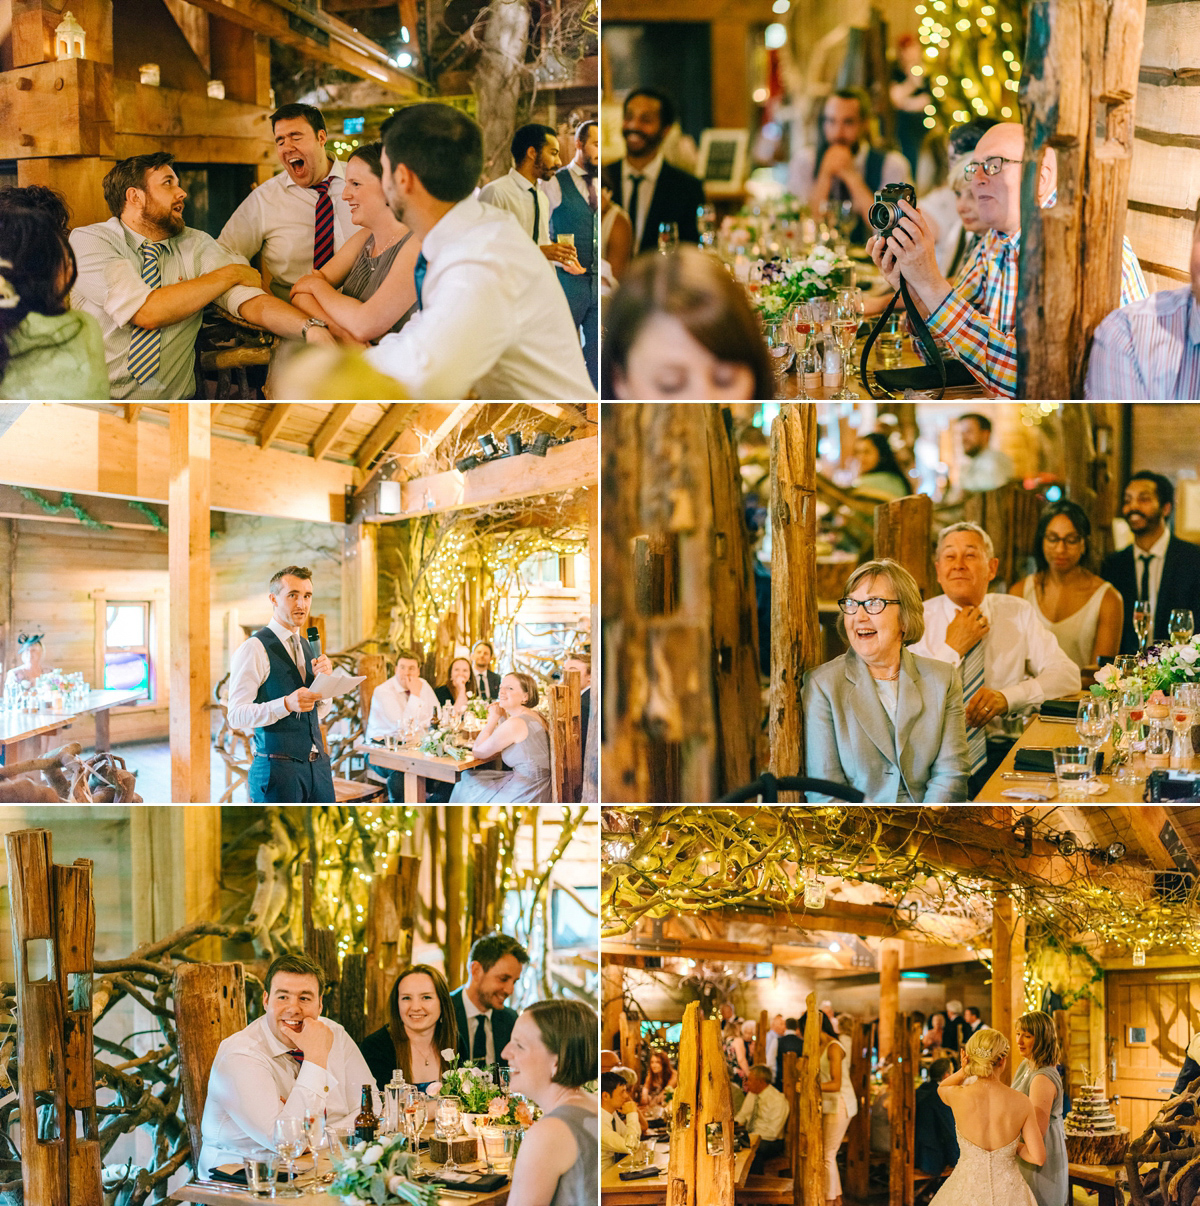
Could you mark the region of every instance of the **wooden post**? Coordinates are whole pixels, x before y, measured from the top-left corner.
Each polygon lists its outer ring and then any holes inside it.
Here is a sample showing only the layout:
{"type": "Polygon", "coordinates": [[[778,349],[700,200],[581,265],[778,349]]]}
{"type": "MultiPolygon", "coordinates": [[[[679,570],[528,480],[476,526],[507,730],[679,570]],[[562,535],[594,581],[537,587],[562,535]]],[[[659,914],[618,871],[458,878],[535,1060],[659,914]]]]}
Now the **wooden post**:
{"type": "Polygon", "coordinates": [[[922,599],[928,599],[939,591],[933,566],[931,533],[933,508],[931,498],[926,495],[914,495],[878,505],[875,510],[874,558],[890,558],[898,562],[913,575],[920,590],[922,599]]]}
{"type": "MultiPolygon", "coordinates": [[[[816,532],[816,418],[813,406],[784,405],[772,425],[771,439],[772,590],[771,595],[771,672],[769,702],[770,770],[777,778],[804,774],[804,730],[801,696],[804,673],[821,661],[821,638],[817,607],[815,550],[816,532]]],[[[800,793],[780,793],[780,801],[799,802],[800,793]]]]}
{"type": "Polygon", "coordinates": [[[702,1017],[699,1003],[691,1002],[685,1007],[679,1046],[678,1086],[675,1093],[667,1177],[666,1206],[697,1206],[697,1152],[704,1142],[698,1122],[701,1038],[702,1017]]]}
{"type": "Polygon", "coordinates": [[[630,1068],[637,1072],[640,1078],[641,1070],[640,1050],[641,1046],[640,1025],[623,1010],[618,1018],[619,1050],[622,1066],[630,1068]]]}
{"type": "Polygon", "coordinates": [[[348,649],[371,637],[377,625],[378,592],[377,545],[378,526],[360,521],[345,524],[343,531],[343,555],[341,577],[341,605],[342,647],[348,649]]]}
{"type": "Polygon", "coordinates": [[[846,1196],[860,1204],[866,1204],[869,1192],[870,1138],[870,1100],[869,1089],[873,1027],[870,1023],[856,1023],[852,1037],[852,1048],[849,1064],[849,1076],[858,1106],[858,1112],[849,1124],[845,1184],[846,1196]]]}
{"type": "Polygon", "coordinates": [[[445,852],[444,871],[446,906],[445,912],[446,930],[446,971],[448,979],[457,984],[465,983],[467,949],[464,943],[465,873],[465,835],[463,809],[447,806],[444,810],[445,826],[445,852]]]}
{"type": "MultiPolygon", "coordinates": [[[[1025,921],[1011,895],[1005,892],[996,892],[993,902],[993,930],[992,941],[993,953],[991,1005],[992,1017],[991,1026],[1006,1035],[1013,1034],[1015,1021],[1024,1011],[1025,921]]],[[[1014,1061],[1011,1056],[1000,1076],[1004,1084],[1010,1084],[1014,1061]]]]}
{"type": "Polygon", "coordinates": [[[1147,0],[1088,0],[1070,5],[1034,0],[1028,19],[1029,32],[1019,91],[1026,135],[1021,198],[1020,294],[1017,309],[1018,397],[1034,399],[1082,397],[1088,346],[1097,323],[1119,305],[1123,237],[1135,130],[1134,105],[1137,90],[1147,0]],[[1036,192],[1043,150],[1052,145],[1057,151],[1057,202],[1042,210],[1036,192]]]}
{"type": "Polygon", "coordinates": [[[766,1064],[766,1046],[769,1027],[769,1017],[767,1009],[763,1009],[760,1013],[755,1040],[753,1063],[766,1064]]]}
{"type": "Polygon", "coordinates": [[[372,882],[367,913],[366,1019],[365,1030],[368,1034],[386,1023],[388,999],[398,973],[410,963],[415,919],[416,883],[421,860],[408,856],[400,856],[396,872],[380,876],[372,882]]]}
{"type": "MultiPolygon", "coordinates": [[[[598,635],[600,631],[599,605],[594,601],[591,610],[591,633],[596,635],[593,639],[592,689],[590,694],[591,706],[589,712],[588,730],[584,735],[584,754],[583,758],[581,803],[599,803],[599,715],[601,704],[599,696],[599,686],[602,681],[598,635]]],[[[598,555],[598,546],[594,541],[592,545],[593,569],[592,591],[594,596],[598,589],[598,576],[595,559],[598,555]]]]}
{"type": "Polygon", "coordinates": [[[915,1078],[918,1065],[915,1034],[908,1015],[896,1013],[892,1015],[894,1031],[893,1059],[888,1075],[891,1142],[889,1164],[889,1206],[913,1206],[914,1192],[914,1150],[915,1078]]]}
{"type": "Polygon", "coordinates": [[[795,1107],[797,1111],[799,1136],[797,1157],[799,1168],[793,1164],[793,1206],[824,1206],[826,1185],[824,1145],[819,1066],[823,1040],[816,993],[808,994],[806,1005],[807,1018],[803,1036],[804,1052],[798,1063],[795,1107]]]}
{"type": "Polygon", "coordinates": [[[802,1191],[796,1187],[801,1183],[800,1171],[801,1167],[802,1135],[797,1093],[800,1056],[790,1050],[783,1055],[782,1080],[779,1086],[789,1104],[789,1114],[785,1134],[785,1151],[788,1161],[788,1169],[793,1181],[793,1202],[800,1200],[802,1191]]]}
{"type": "Polygon", "coordinates": [[[898,1038],[894,1030],[894,1020],[898,1011],[900,960],[902,944],[900,939],[886,938],[881,942],[880,967],[879,1060],[882,1065],[892,1059],[898,1038]]]}
{"type": "Polygon", "coordinates": [[[209,715],[210,679],[210,561],[209,557],[210,475],[210,412],[208,403],[186,403],[170,406],[169,567],[171,597],[170,622],[171,680],[170,729],[172,800],[178,803],[207,803],[211,800],[210,779],[211,724],[209,715]]]}
{"type": "Polygon", "coordinates": [[[698,1098],[695,1117],[696,1167],[696,1202],[705,1206],[734,1206],[735,1143],[730,1078],[722,1047],[721,1025],[718,1019],[705,1019],[701,1024],[700,1065],[697,1077],[698,1098]]]}
{"type": "MultiPolygon", "coordinates": [[[[176,848],[175,862],[183,896],[184,910],[184,923],[212,920],[220,916],[221,810],[220,804],[174,810],[176,824],[183,830],[176,848]]],[[[199,940],[191,950],[196,958],[214,962],[220,959],[220,938],[212,936],[199,940]]],[[[208,783],[207,745],[204,779],[208,783]]],[[[208,724],[206,711],[203,723],[208,724]]]]}
{"type": "Polygon", "coordinates": [[[602,1026],[601,1039],[601,1050],[617,1050],[613,1045],[620,1033],[620,1017],[624,1011],[624,968],[621,964],[602,962],[601,971],[602,1026]]]}

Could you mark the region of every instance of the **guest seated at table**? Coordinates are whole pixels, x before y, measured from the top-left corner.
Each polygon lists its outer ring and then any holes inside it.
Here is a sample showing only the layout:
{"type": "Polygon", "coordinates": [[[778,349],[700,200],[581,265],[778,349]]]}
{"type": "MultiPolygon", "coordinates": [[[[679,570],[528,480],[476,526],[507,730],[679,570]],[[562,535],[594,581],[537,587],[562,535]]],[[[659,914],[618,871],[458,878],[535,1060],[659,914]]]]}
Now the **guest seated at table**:
{"type": "Polygon", "coordinates": [[[474,690],[475,694],[489,702],[497,698],[502,677],[491,668],[495,656],[492,644],[487,640],[479,640],[473,645],[471,653],[471,667],[474,690]]]}
{"type": "Polygon", "coordinates": [[[545,802],[551,799],[549,735],[546,722],[534,709],[539,699],[538,687],[530,675],[515,672],[502,678],[497,701],[489,705],[487,722],[471,749],[475,757],[486,759],[501,755],[506,771],[472,769],[465,771],[450,796],[450,803],[506,802],[545,802]]]}
{"type": "Polygon", "coordinates": [[[276,957],[267,969],[263,999],[264,1014],[241,1031],[221,1041],[212,1065],[202,1120],[202,1147],[197,1164],[198,1176],[208,1177],[215,1166],[233,1165],[240,1170],[244,1156],[261,1156],[275,1150],[274,1126],[278,1118],[302,1118],[309,1112],[324,1116],[328,1127],[350,1127],[360,1107],[362,1086],[374,1079],[358,1047],[339,1023],[321,1017],[324,976],[319,964],[303,956],[287,954],[276,957]]]}
{"type": "MultiPolygon", "coordinates": [[[[989,228],[966,274],[954,286],[937,268],[935,237],[924,215],[905,201],[899,203],[904,216],[887,238],[871,237],[866,248],[894,290],[899,288],[902,274],[935,339],[943,340],[983,386],[1002,397],[1016,397],[1017,380],[1016,311],[1020,237],[1020,177],[1025,133],[1020,123],[1004,122],[991,127],[981,137],[965,173],[973,188],[979,215],[989,228]]],[[[1146,282],[1127,238],[1123,241],[1121,306],[1147,296],[1146,282]]],[[[1040,206],[1051,207],[1056,201],[1057,165],[1054,149],[1047,147],[1039,170],[1037,195],[1040,206]]]]}
{"type": "Polygon", "coordinates": [[[103,339],[99,325],[91,315],[70,308],[69,295],[77,276],[75,257],[65,235],[51,211],[12,204],[0,208],[0,399],[108,399],[109,391],[103,339]]]}
{"type": "Polygon", "coordinates": [[[449,668],[447,682],[433,690],[438,703],[443,706],[452,705],[455,710],[461,712],[465,709],[470,699],[476,697],[475,682],[472,676],[470,660],[461,656],[453,660],[449,668]]]}
{"type": "Polygon", "coordinates": [[[774,1067],[776,1084],[783,1084],[783,1069],[785,1057],[789,1052],[801,1055],[803,1051],[803,1041],[801,1037],[799,1018],[789,1017],[785,1019],[785,1029],[776,1046],[776,1059],[774,1067]]]}
{"type": "Polygon", "coordinates": [[[751,1169],[751,1174],[762,1174],[766,1160],[782,1153],[785,1145],[783,1134],[790,1111],[788,1099],[773,1085],[774,1073],[766,1064],[756,1063],[750,1067],[744,1085],[746,1096],[734,1119],[735,1127],[742,1127],[751,1136],[758,1136],[759,1143],[751,1169]]]}
{"type": "Polygon", "coordinates": [[[911,487],[900,468],[886,436],[876,431],[859,436],[855,441],[854,452],[858,468],[858,475],[853,482],[852,489],[857,496],[884,502],[912,494],[911,487]]]}
{"type": "MultiPolygon", "coordinates": [[[[420,664],[416,654],[408,650],[401,650],[397,655],[395,674],[375,689],[372,696],[365,736],[369,740],[415,732],[428,726],[439,704],[433,690],[420,675],[420,664]]],[[[388,781],[389,798],[394,802],[403,802],[403,773],[371,764],[373,770],[388,781]]]]}
{"type": "Polygon", "coordinates": [[[929,1069],[929,1078],[917,1087],[915,1098],[914,1144],[914,1164],[917,1169],[934,1176],[940,1175],[943,1170],[958,1163],[959,1151],[952,1110],[940,1097],[936,1088],[954,1071],[954,1062],[948,1057],[941,1057],[934,1060],[929,1069]]]}
{"type": "Polygon", "coordinates": [[[936,1011],[930,1018],[928,1028],[924,1030],[921,1039],[922,1048],[926,1051],[933,1051],[945,1046],[945,1015],[936,1011]]]}
{"type": "Polygon", "coordinates": [[[869,561],[852,572],[839,605],[838,631],[850,645],[848,652],[809,673],[803,691],[807,773],[812,777],[852,786],[874,802],[963,802],[966,798],[966,740],[960,679],[955,669],[904,648],[920,641],[925,629],[919,590],[910,573],[893,560],[869,561]]]}
{"type": "Polygon", "coordinates": [[[337,338],[358,343],[374,343],[390,331],[399,331],[417,310],[414,270],[420,250],[420,240],[392,213],[382,189],[381,144],[376,142],[358,148],[346,163],[343,196],[355,225],[364,229],[346,242],[323,266],[301,277],[291,288],[291,303],[308,315],[322,319],[337,338]]]}
{"type": "Polygon", "coordinates": [[[1040,518],[1032,547],[1037,571],[1011,586],[1010,593],[1030,602],[1041,624],[1052,633],[1065,654],[1081,669],[1085,688],[1093,682],[1100,657],[1112,659],[1119,651],[1123,621],[1123,601],[1114,587],[1089,569],[1091,524],[1084,510],[1076,502],[1062,500],[1047,507],[1040,518]]]}
{"type": "Polygon", "coordinates": [[[360,1048],[380,1091],[391,1081],[395,1069],[400,1069],[406,1082],[425,1092],[431,1082],[439,1080],[447,1067],[441,1053],[457,1047],[457,1025],[447,983],[440,970],[427,965],[411,965],[400,972],[388,997],[386,1025],[365,1037],[360,1048]]]}
{"type": "Polygon", "coordinates": [[[961,669],[959,684],[966,710],[970,779],[968,800],[976,797],[1014,742],[1004,734],[1003,717],[1081,690],[1081,672],[1039,621],[1031,604],[1013,595],[988,593],[988,587],[999,567],[990,536],[976,524],[960,523],[945,527],[939,535],[934,565],[939,583],[945,593],[924,603],[925,632],[914,651],[925,657],[936,659],[961,669]]]}
{"type": "Polygon", "coordinates": [[[603,1072],[600,1079],[600,1153],[602,1173],[634,1150],[641,1139],[642,1127],[640,1112],[623,1077],[615,1071],[603,1072]]]}
{"type": "Polygon", "coordinates": [[[773,376],[761,326],[742,288],[733,281],[717,259],[693,248],[681,247],[669,254],[652,254],[635,260],[609,303],[601,354],[601,393],[604,398],[661,399],[773,399],[773,376]]]}
{"type": "Polygon", "coordinates": [[[637,1094],[637,1101],[640,1106],[651,1109],[663,1107],[666,1101],[665,1094],[668,1089],[674,1089],[678,1083],[678,1072],[674,1069],[668,1056],[661,1051],[651,1051],[648,1058],[646,1072],[637,1094]]]}
{"type": "Polygon", "coordinates": [[[17,636],[17,644],[21,663],[8,671],[5,677],[5,687],[10,680],[20,684],[34,685],[43,672],[42,668],[44,655],[43,633],[29,634],[22,632],[17,636]]]}
{"type": "Polygon", "coordinates": [[[521,1013],[503,1053],[511,1069],[510,1089],[532,1100],[544,1113],[525,1133],[514,1164],[508,1206],[594,1206],[598,1201],[599,1103],[583,1086],[596,1079],[598,1019],[595,1011],[582,1001],[550,1000],[535,1003],[521,1013]]]}
{"type": "Polygon", "coordinates": [[[508,934],[494,933],[478,938],[471,947],[468,958],[468,983],[449,994],[455,1014],[459,1057],[464,1064],[470,1062],[487,1066],[505,1062],[502,1053],[519,1015],[505,1004],[514,990],[529,956],[525,948],[508,934]]]}

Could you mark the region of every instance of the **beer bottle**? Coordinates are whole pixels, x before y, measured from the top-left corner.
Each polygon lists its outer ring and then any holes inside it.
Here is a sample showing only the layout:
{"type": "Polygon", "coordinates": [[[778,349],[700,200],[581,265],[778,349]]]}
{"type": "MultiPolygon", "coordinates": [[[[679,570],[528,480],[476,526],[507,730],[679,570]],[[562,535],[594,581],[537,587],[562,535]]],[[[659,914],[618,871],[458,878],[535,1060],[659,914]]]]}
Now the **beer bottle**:
{"type": "Polygon", "coordinates": [[[361,1109],[355,1119],[354,1130],[355,1142],[365,1142],[369,1144],[374,1142],[379,1124],[379,1120],[372,1107],[372,1086],[366,1083],[362,1087],[361,1109]]]}

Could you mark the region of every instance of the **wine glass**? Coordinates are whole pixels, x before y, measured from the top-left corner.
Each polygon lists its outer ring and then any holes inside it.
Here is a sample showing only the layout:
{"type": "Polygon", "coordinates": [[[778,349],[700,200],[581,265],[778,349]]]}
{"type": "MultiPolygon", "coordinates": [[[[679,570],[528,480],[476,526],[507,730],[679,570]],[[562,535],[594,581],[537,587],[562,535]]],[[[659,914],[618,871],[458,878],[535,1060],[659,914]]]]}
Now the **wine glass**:
{"type": "Polygon", "coordinates": [[[792,345],[793,334],[788,323],[784,319],[764,324],[764,331],[774,377],[776,397],[783,397],[785,378],[795,359],[795,351],[792,345]]]}
{"type": "Polygon", "coordinates": [[[405,1128],[411,1143],[411,1150],[415,1152],[419,1149],[420,1138],[425,1126],[427,1118],[427,1102],[424,1094],[414,1088],[411,1095],[406,1096],[403,1107],[405,1128]]]}
{"type": "Polygon", "coordinates": [[[676,249],[679,242],[679,233],[678,224],[674,222],[663,222],[658,225],[657,240],[657,248],[660,253],[666,254],[676,249]]]}
{"type": "Polygon", "coordinates": [[[1126,785],[1141,782],[1141,776],[1134,772],[1132,765],[1135,751],[1135,746],[1140,737],[1140,728],[1145,706],[1143,690],[1139,684],[1133,683],[1120,692],[1118,699],[1119,722],[1124,734],[1121,744],[1123,750],[1127,752],[1127,758],[1115,780],[1126,785]]]}
{"type": "Polygon", "coordinates": [[[1193,613],[1188,609],[1175,609],[1170,612],[1169,621],[1169,633],[1172,644],[1183,644],[1190,640],[1195,631],[1193,613]]]}
{"type": "Polygon", "coordinates": [[[837,204],[834,216],[841,244],[848,246],[857,224],[858,219],[851,200],[844,200],[837,204]]]}
{"type": "Polygon", "coordinates": [[[459,1131],[461,1116],[461,1100],[453,1096],[444,1096],[437,1099],[436,1127],[438,1136],[447,1142],[447,1160],[444,1166],[444,1171],[454,1171],[458,1167],[454,1159],[453,1150],[453,1140],[459,1131]]]}
{"type": "Polygon", "coordinates": [[[1139,653],[1144,654],[1148,646],[1151,634],[1151,606],[1148,600],[1139,600],[1134,603],[1132,614],[1132,622],[1139,644],[1139,653]]]}
{"type": "Polygon", "coordinates": [[[858,329],[865,310],[865,304],[858,288],[838,290],[834,304],[833,327],[834,340],[841,354],[843,383],[842,388],[830,396],[835,400],[858,400],[861,396],[849,386],[853,369],[852,353],[857,339],[858,329]]]}
{"type": "Polygon", "coordinates": [[[282,1117],[275,1120],[274,1135],[276,1149],[288,1164],[288,1184],[282,1189],[277,1190],[276,1196],[282,1198],[297,1198],[304,1195],[295,1186],[296,1171],[295,1160],[306,1148],[305,1121],[302,1117],[282,1117]]]}
{"type": "Polygon", "coordinates": [[[701,247],[710,248],[714,245],[717,226],[717,216],[715,204],[707,202],[697,208],[697,224],[701,247]]]}
{"type": "Polygon", "coordinates": [[[812,306],[807,303],[800,303],[792,309],[790,318],[798,367],[798,382],[796,399],[810,400],[812,396],[805,391],[803,378],[805,361],[810,348],[815,341],[817,330],[816,318],[812,306]]]}
{"type": "Polygon", "coordinates": [[[1090,755],[1089,767],[1094,768],[1096,752],[1109,735],[1113,725],[1111,706],[1108,700],[1096,697],[1081,701],[1077,715],[1076,730],[1083,744],[1088,747],[1090,755]]]}
{"type": "Polygon", "coordinates": [[[313,1155],[315,1162],[317,1153],[324,1139],[325,1127],[325,1115],[323,1110],[319,1111],[309,1108],[305,1110],[304,1121],[304,1131],[308,1146],[313,1155]]]}

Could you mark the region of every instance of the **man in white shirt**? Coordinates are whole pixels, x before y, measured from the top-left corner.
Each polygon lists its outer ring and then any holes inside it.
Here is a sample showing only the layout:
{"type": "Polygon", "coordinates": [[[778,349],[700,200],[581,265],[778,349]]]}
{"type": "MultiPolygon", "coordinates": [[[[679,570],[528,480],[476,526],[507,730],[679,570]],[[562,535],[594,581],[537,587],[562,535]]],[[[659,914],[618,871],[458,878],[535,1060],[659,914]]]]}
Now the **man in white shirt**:
{"type": "Polygon", "coordinates": [[[600,1103],[599,1128],[601,1175],[613,1166],[619,1159],[632,1153],[641,1141],[642,1127],[640,1114],[631,1096],[626,1080],[615,1071],[603,1072],[600,1079],[600,1103]]]}
{"type": "Polygon", "coordinates": [[[314,106],[296,103],[282,106],[272,115],[271,122],[278,156],[285,170],[251,191],[227,222],[218,239],[223,246],[250,261],[261,252],[261,267],[270,279],[271,291],[286,300],[293,285],[301,278],[322,267],[344,243],[358,232],[344,197],[344,164],[326,152],[326,128],[322,112],[314,106]]]}
{"type": "Polygon", "coordinates": [[[267,970],[263,1002],[265,1014],[220,1044],[210,1072],[202,1125],[202,1143],[197,1172],[207,1178],[218,1165],[231,1172],[240,1170],[244,1156],[261,1156],[276,1150],[274,1130],[277,1118],[303,1118],[307,1112],[323,1116],[328,1127],[350,1127],[360,1107],[363,1086],[374,1088],[374,1079],[357,1045],[337,1022],[321,1018],[323,975],[319,965],[302,955],[278,955],[267,970]]]}
{"type": "Polygon", "coordinates": [[[989,594],[987,588],[998,569],[991,538],[976,524],[958,523],[943,529],[938,540],[935,563],[938,581],[945,593],[924,603],[925,633],[910,649],[913,653],[962,667],[969,761],[972,769],[967,792],[974,799],[1013,743],[1004,735],[1002,717],[1081,690],[1081,672],[1062,650],[1054,636],[1041,624],[1031,603],[1010,594],[989,594]]]}
{"type": "MultiPolygon", "coordinates": [[[[216,300],[227,311],[277,334],[296,340],[308,334],[306,314],[263,291],[259,274],[242,257],[221,246],[206,233],[184,226],[183,207],[188,194],[181,188],[169,153],[161,152],[119,160],[105,176],[102,188],[113,217],[105,222],[77,227],[69,236],[79,269],[71,305],[92,315],[101,326],[112,398],[185,399],[196,398],[195,345],[205,307],[216,300]]],[[[333,343],[327,332],[313,332],[319,337],[333,343]]]]}
{"type": "Polygon", "coordinates": [[[746,1096],[734,1119],[735,1126],[741,1126],[751,1135],[758,1135],[760,1140],[751,1172],[761,1175],[766,1160],[780,1154],[784,1149],[783,1133],[790,1113],[790,1106],[784,1094],[773,1086],[774,1073],[767,1065],[758,1063],[751,1067],[745,1083],[746,1096]]]}
{"type": "Polygon", "coordinates": [[[514,991],[523,969],[529,960],[528,952],[518,941],[506,934],[493,933],[476,940],[469,951],[468,982],[450,994],[456,1017],[458,1041],[457,1051],[463,1063],[508,1066],[502,1054],[509,1041],[518,1015],[504,1004],[514,991]]]}
{"type": "Polygon", "coordinates": [[[960,489],[965,492],[982,492],[998,489],[1016,476],[1012,460],[1002,451],[991,446],[992,424],[986,416],[972,413],[960,417],[957,422],[963,451],[967,459],[961,468],[960,489]]]}
{"type": "Polygon", "coordinates": [[[588,376],[568,304],[552,267],[514,217],[472,197],[483,163],[482,132],[476,123],[452,106],[431,102],[401,108],[383,124],[383,188],[395,215],[424,241],[414,272],[419,310],[399,332],[386,335],[364,355],[373,366],[397,380],[411,398],[463,398],[470,392],[491,399],[589,399],[597,396],[588,376]]]}
{"type": "Polygon", "coordinates": [[[776,1014],[772,1019],[765,1040],[765,1057],[763,1061],[768,1067],[775,1069],[777,1061],[778,1043],[780,1038],[786,1031],[784,1014],[776,1014]]]}
{"type": "MultiPolygon", "coordinates": [[[[427,727],[437,709],[438,702],[432,687],[420,675],[420,664],[416,655],[407,649],[398,653],[394,675],[375,689],[372,695],[365,736],[368,740],[394,735],[412,726],[427,727]]],[[[372,768],[388,782],[389,799],[394,802],[404,802],[404,773],[371,764],[372,768]]]]}
{"type": "Polygon", "coordinates": [[[252,803],[335,803],[332,769],[318,723],[333,705],[311,689],[317,673],[332,673],[332,664],[324,654],[315,657],[302,633],[307,623],[313,595],[311,571],[307,567],[287,566],[272,577],[268,596],[273,606],[271,620],[237,648],[231,662],[227,720],[232,728],[256,732],[255,751],[248,782],[252,803]]]}

